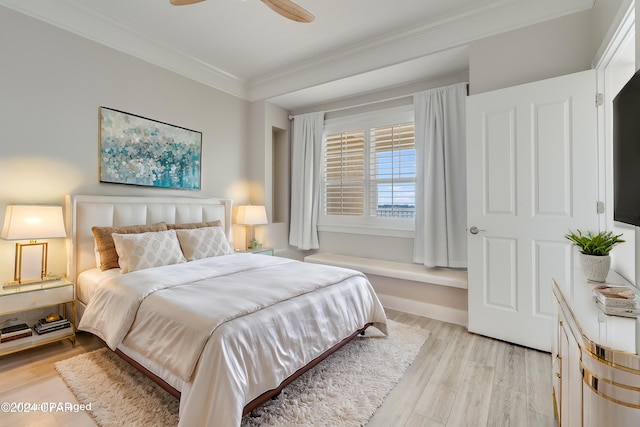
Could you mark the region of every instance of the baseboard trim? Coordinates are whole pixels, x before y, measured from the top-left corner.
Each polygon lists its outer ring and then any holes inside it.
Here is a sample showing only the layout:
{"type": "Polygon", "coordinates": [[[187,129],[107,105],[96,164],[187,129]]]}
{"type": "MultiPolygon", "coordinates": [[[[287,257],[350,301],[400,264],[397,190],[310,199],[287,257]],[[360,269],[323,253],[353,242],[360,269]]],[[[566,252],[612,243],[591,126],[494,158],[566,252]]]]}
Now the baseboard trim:
{"type": "Polygon", "coordinates": [[[430,318],[467,327],[468,323],[468,311],[438,305],[421,302],[384,294],[378,294],[379,299],[384,307],[399,311],[430,318]]]}

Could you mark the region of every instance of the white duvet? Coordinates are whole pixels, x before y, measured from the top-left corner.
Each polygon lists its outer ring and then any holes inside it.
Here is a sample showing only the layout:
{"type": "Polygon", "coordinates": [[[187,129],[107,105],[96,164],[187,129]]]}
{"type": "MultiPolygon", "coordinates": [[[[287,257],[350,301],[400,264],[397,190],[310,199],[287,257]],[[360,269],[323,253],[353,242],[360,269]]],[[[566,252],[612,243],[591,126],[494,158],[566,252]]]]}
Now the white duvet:
{"type": "Polygon", "coordinates": [[[386,333],[386,318],[380,303],[367,279],[357,271],[252,254],[235,254],[134,272],[105,280],[87,306],[78,328],[100,336],[112,350],[122,343],[186,382],[181,395],[180,426],[239,426],[244,406],[264,392],[276,387],[290,375],[351,333],[370,322],[386,333]]]}

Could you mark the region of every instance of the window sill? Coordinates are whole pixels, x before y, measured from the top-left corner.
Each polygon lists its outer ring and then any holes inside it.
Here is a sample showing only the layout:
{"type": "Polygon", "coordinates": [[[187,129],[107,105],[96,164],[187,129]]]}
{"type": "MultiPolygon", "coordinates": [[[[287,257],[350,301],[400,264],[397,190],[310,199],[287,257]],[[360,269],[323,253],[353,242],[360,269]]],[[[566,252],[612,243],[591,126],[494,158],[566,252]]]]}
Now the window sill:
{"type": "Polygon", "coordinates": [[[318,232],[324,232],[345,233],[352,234],[367,235],[413,239],[415,234],[414,230],[383,228],[378,228],[370,226],[354,225],[318,225],[318,232]]]}

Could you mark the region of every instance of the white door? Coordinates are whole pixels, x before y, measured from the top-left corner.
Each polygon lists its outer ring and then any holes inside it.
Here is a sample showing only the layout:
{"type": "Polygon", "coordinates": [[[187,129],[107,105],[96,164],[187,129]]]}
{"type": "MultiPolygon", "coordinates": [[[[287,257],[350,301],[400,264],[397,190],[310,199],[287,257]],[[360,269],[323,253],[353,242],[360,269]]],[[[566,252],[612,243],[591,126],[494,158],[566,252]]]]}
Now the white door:
{"type": "Polygon", "coordinates": [[[563,237],[569,229],[598,231],[597,199],[598,181],[596,131],[595,72],[591,70],[570,75],[491,92],[470,96],[467,101],[468,251],[469,287],[468,291],[469,331],[550,352],[553,332],[552,278],[570,284],[573,271],[572,245],[563,237]]]}

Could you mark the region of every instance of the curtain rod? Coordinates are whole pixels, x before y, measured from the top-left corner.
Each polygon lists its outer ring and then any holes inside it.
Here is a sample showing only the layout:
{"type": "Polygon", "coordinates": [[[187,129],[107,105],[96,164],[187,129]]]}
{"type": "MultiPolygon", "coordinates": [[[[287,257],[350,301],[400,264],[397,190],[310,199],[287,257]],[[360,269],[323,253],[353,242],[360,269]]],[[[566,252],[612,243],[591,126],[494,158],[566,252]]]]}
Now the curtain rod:
{"type": "MultiPolygon", "coordinates": [[[[355,108],[386,102],[412,96],[412,93],[407,95],[403,95],[369,102],[353,105],[346,107],[341,107],[323,111],[326,113],[340,111],[355,108]]],[[[467,83],[466,88],[467,96],[469,96],[469,83],[467,83]]],[[[290,114],[288,117],[289,120],[293,120],[294,116],[290,114]]]]}

